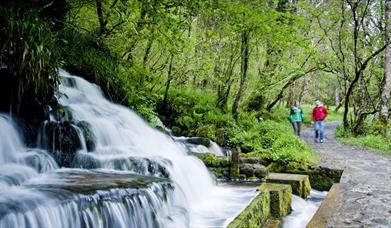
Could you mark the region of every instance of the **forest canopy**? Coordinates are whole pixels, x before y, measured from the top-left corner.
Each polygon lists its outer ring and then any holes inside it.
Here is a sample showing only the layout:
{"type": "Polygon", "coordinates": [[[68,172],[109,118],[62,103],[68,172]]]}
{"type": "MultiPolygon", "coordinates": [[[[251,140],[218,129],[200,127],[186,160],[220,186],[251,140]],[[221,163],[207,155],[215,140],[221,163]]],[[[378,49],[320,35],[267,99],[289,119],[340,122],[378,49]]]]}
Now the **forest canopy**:
{"type": "Polygon", "coordinates": [[[355,135],[367,134],[369,123],[375,123],[370,131],[387,134],[390,85],[389,67],[385,67],[388,50],[389,7],[387,1],[363,0],[299,1],[278,0],[274,1],[245,0],[241,1],[227,0],[82,0],[46,1],[6,1],[2,3],[1,25],[0,62],[2,70],[24,79],[17,92],[22,98],[25,91],[33,90],[39,93],[51,94],[57,82],[52,70],[61,67],[100,85],[110,99],[131,107],[154,125],[158,125],[159,118],[178,135],[201,136],[211,138],[224,146],[239,147],[241,151],[256,153],[276,160],[278,156],[273,151],[287,151],[284,155],[293,160],[313,160],[313,154],[299,139],[295,138],[287,127],[286,110],[296,99],[302,103],[312,104],[315,99],[320,99],[330,108],[343,111],[343,122],[344,130],[355,135]],[[265,146],[259,132],[272,127],[280,130],[275,132],[277,141],[265,146]],[[26,43],[9,31],[27,35],[26,43]],[[32,55],[26,55],[22,48],[14,52],[15,47],[23,47],[32,55]],[[25,65],[26,56],[30,56],[33,64],[25,65]],[[16,60],[17,66],[9,62],[10,56],[16,60]],[[16,15],[14,23],[7,15],[16,15]],[[43,35],[34,38],[31,33],[43,35]],[[34,23],[39,23],[43,28],[38,28],[34,23]]]}

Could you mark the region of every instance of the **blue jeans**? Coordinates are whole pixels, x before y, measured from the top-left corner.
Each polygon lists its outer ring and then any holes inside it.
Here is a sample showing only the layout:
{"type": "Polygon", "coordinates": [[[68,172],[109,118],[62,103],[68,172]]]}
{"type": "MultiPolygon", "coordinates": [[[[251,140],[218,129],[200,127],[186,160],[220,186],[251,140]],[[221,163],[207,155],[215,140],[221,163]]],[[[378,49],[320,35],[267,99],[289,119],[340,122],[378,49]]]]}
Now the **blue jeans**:
{"type": "Polygon", "coordinates": [[[322,121],[315,121],[315,139],[319,139],[322,140],[324,139],[324,122],[322,121]]]}

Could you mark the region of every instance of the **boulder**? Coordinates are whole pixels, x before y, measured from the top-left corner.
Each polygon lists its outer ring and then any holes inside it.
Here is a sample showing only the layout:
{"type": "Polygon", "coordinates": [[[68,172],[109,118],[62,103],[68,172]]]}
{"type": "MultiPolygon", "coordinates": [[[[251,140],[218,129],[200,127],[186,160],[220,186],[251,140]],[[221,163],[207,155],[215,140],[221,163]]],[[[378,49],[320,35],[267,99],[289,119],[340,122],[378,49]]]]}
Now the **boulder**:
{"type": "Polygon", "coordinates": [[[258,164],[262,164],[262,160],[258,157],[241,157],[240,159],[240,163],[258,164]]]}
{"type": "Polygon", "coordinates": [[[255,176],[260,179],[261,179],[267,176],[268,175],[268,171],[266,167],[262,165],[258,164],[252,164],[246,163],[244,164],[240,164],[239,167],[239,172],[240,174],[244,174],[247,178],[251,178],[251,177],[255,176]]]}
{"type": "Polygon", "coordinates": [[[57,162],[59,166],[70,167],[72,163],[77,151],[81,149],[82,147],[81,141],[79,137],[77,126],[68,121],[62,122],[49,122],[44,124],[43,127],[42,134],[40,142],[40,146],[48,150],[57,162]]]}
{"type": "Polygon", "coordinates": [[[293,194],[300,196],[302,198],[306,199],[310,194],[311,187],[308,176],[306,175],[293,174],[279,173],[269,173],[269,174],[266,179],[267,184],[268,183],[272,183],[287,184],[291,186],[293,194]]]}

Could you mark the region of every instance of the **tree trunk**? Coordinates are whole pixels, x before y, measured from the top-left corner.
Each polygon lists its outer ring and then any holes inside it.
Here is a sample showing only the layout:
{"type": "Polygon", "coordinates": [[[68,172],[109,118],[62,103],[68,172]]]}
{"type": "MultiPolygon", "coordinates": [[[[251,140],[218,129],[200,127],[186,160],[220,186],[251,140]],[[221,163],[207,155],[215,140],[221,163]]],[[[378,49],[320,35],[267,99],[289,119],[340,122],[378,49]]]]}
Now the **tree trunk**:
{"type": "MultiPolygon", "coordinates": [[[[385,52],[384,69],[384,77],[382,82],[381,93],[381,101],[380,120],[385,124],[383,125],[387,125],[389,115],[388,108],[389,110],[388,103],[390,97],[391,87],[391,48],[389,44],[386,48],[385,52]]],[[[386,19],[385,32],[385,40],[386,44],[388,44],[390,40],[390,35],[388,29],[390,29],[391,27],[391,0],[385,0],[385,15],[386,19]]]]}
{"type": "Polygon", "coordinates": [[[100,0],[96,0],[96,7],[99,23],[100,29],[99,31],[99,35],[101,35],[105,33],[106,31],[106,23],[104,19],[103,12],[102,1],[100,0]]]}
{"type": "Polygon", "coordinates": [[[149,37],[147,44],[144,55],[143,60],[143,65],[145,69],[148,61],[148,59],[153,43],[153,41],[154,41],[152,37],[150,39],[149,37]]]}
{"type": "Polygon", "coordinates": [[[299,95],[298,101],[300,102],[298,103],[302,103],[304,97],[308,90],[308,81],[304,79],[303,82],[302,89],[299,95]]]}
{"type": "Polygon", "coordinates": [[[233,53],[230,57],[229,62],[226,67],[224,75],[225,79],[224,82],[219,83],[217,90],[217,95],[216,106],[225,113],[229,95],[232,83],[231,77],[232,77],[234,67],[235,67],[234,57],[235,57],[233,53]]]}
{"type": "Polygon", "coordinates": [[[237,112],[239,105],[243,92],[246,80],[248,68],[249,56],[249,39],[250,31],[246,30],[242,32],[241,37],[241,68],[240,81],[239,88],[234,101],[232,108],[232,114],[235,119],[237,118],[237,112]]]}
{"type": "Polygon", "coordinates": [[[289,90],[286,106],[288,108],[292,106],[294,102],[295,98],[295,90],[296,82],[294,82],[290,85],[289,90]]]}
{"type": "Polygon", "coordinates": [[[335,106],[338,107],[339,106],[341,102],[340,101],[340,95],[339,88],[338,86],[335,90],[335,106]]]}
{"type": "Polygon", "coordinates": [[[164,95],[163,104],[163,108],[164,112],[168,111],[168,97],[170,85],[173,78],[172,72],[173,60],[174,55],[172,53],[170,56],[169,62],[169,66],[167,72],[167,79],[165,91],[164,95]]]}

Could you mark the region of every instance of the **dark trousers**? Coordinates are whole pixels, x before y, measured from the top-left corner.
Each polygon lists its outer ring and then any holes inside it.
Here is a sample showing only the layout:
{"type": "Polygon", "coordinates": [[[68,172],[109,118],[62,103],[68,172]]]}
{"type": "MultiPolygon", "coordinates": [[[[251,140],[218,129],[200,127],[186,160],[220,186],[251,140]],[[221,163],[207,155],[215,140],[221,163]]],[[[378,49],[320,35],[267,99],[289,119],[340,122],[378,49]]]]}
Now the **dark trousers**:
{"type": "Polygon", "coordinates": [[[294,132],[297,136],[300,136],[300,131],[302,122],[293,122],[290,124],[292,124],[294,132]]]}

